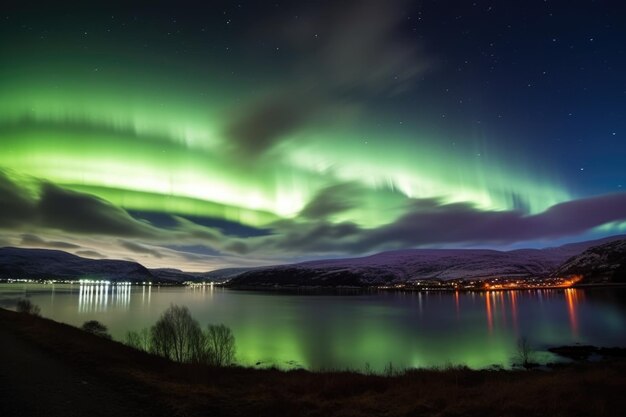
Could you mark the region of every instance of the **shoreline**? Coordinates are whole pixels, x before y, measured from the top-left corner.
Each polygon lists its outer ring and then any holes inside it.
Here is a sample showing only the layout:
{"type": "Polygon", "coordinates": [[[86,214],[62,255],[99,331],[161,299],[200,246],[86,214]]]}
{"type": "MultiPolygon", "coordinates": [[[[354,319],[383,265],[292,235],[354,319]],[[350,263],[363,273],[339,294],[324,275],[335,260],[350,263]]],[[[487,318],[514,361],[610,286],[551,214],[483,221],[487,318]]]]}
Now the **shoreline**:
{"type": "MultiPolygon", "coordinates": [[[[512,288],[489,288],[477,287],[473,288],[429,287],[412,287],[362,286],[334,286],[274,285],[260,285],[230,286],[226,283],[183,283],[161,282],[136,282],[122,283],[110,282],[109,285],[149,286],[160,287],[193,287],[212,286],[216,288],[238,291],[252,291],[276,293],[323,293],[328,294],[341,293],[386,292],[412,292],[475,293],[544,290],[556,290],[598,288],[626,288],[626,282],[602,283],[580,283],[569,286],[556,286],[552,285],[512,288]]],[[[69,280],[57,281],[44,279],[22,280],[0,279],[0,284],[21,285],[27,284],[46,285],[103,285],[98,282],[80,282],[80,280],[69,280]]]]}
{"type": "Polygon", "coordinates": [[[431,287],[423,288],[405,287],[401,288],[376,286],[353,287],[307,286],[279,286],[275,285],[261,286],[239,286],[215,285],[216,288],[225,288],[230,290],[241,291],[280,292],[294,293],[303,292],[373,292],[377,291],[386,292],[436,292],[453,293],[457,292],[470,293],[506,292],[511,291],[554,290],[597,288],[626,288],[626,283],[589,283],[585,284],[578,284],[571,286],[542,286],[523,288],[493,288],[487,289],[478,287],[476,288],[443,288],[431,287]]]}

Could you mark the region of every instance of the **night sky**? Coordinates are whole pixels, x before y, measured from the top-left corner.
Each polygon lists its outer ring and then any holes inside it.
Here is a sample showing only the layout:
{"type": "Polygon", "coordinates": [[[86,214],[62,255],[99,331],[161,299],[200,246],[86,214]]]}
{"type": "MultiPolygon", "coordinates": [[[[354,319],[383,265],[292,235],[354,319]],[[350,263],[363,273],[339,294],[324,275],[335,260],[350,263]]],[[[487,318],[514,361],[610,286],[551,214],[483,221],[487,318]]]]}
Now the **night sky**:
{"type": "Polygon", "coordinates": [[[626,8],[620,1],[367,1],[312,2],[210,2],[196,7],[159,3],[146,7],[75,5],[8,5],[0,13],[0,246],[55,248],[89,257],[134,259],[148,266],[199,270],[367,254],[392,249],[422,247],[484,247],[501,249],[547,246],[623,233],[626,227],[626,8]]]}

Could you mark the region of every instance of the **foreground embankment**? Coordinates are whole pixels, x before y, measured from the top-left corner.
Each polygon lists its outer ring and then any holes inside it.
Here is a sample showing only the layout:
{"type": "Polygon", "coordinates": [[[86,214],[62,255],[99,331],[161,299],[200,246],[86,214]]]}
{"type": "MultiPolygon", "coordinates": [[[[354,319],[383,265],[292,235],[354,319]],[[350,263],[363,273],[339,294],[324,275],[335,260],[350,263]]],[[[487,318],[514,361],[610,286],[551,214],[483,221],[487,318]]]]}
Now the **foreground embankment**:
{"type": "Polygon", "coordinates": [[[204,366],[177,364],[53,321],[0,309],[0,398],[0,415],[36,415],[59,416],[86,415],[271,416],[469,416],[606,416],[621,415],[623,404],[623,388],[626,384],[626,361],[618,359],[597,363],[583,363],[555,368],[550,371],[474,371],[466,369],[418,370],[391,377],[342,372],[313,373],[300,370],[289,372],[240,368],[212,368],[204,366]]]}

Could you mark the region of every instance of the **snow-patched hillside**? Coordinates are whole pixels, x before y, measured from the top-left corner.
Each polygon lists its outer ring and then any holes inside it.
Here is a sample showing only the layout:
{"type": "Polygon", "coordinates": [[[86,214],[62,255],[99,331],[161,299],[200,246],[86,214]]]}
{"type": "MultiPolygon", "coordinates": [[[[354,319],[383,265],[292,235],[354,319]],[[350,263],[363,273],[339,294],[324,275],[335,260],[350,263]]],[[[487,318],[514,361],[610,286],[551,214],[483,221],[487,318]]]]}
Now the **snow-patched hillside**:
{"type": "Polygon", "coordinates": [[[0,248],[0,278],[77,279],[82,278],[101,279],[113,281],[130,281],[135,282],[152,281],[154,277],[148,269],[138,263],[120,260],[97,260],[84,258],[61,251],[42,249],[25,249],[9,247],[0,248]]]}
{"type": "Polygon", "coordinates": [[[139,263],[122,260],[92,259],[81,257],[58,250],[5,247],[0,249],[0,279],[52,279],[75,280],[82,279],[105,280],[116,282],[146,282],[179,283],[191,281],[210,281],[221,282],[234,275],[251,269],[249,268],[234,268],[202,273],[192,273],[170,268],[148,269],[139,263]]]}
{"type": "Polygon", "coordinates": [[[230,285],[265,285],[269,284],[288,285],[347,285],[354,286],[401,282],[424,279],[439,279],[443,280],[463,278],[479,278],[497,276],[528,276],[547,275],[559,265],[550,257],[543,256],[540,251],[521,253],[486,250],[404,250],[406,251],[389,252],[361,258],[315,261],[292,265],[284,265],[259,269],[243,273],[231,280],[230,285]]]}
{"type": "Polygon", "coordinates": [[[526,249],[510,251],[463,249],[415,249],[386,252],[365,257],[358,258],[323,260],[261,268],[246,272],[232,278],[229,284],[233,286],[297,285],[334,286],[358,286],[430,279],[448,280],[453,279],[477,279],[489,277],[533,277],[550,275],[566,260],[595,244],[614,239],[614,238],[565,245],[557,248],[537,249],[526,249]]]}
{"type": "Polygon", "coordinates": [[[589,248],[582,253],[569,259],[555,271],[554,276],[567,276],[580,275],[585,282],[601,282],[605,281],[622,282],[626,281],[626,239],[624,239],[589,248]]]}
{"type": "Polygon", "coordinates": [[[477,279],[491,277],[532,277],[552,275],[560,276],[586,274],[589,280],[605,279],[614,280],[624,275],[626,246],[626,236],[616,236],[595,241],[581,242],[548,249],[524,249],[505,252],[492,250],[458,249],[416,249],[393,251],[357,258],[312,261],[295,264],[253,268],[233,268],[202,273],[190,273],[173,269],[148,269],[138,263],[120,260],[98,260],[79,257],[62,251],[42,249],[0,248],[0,278],[78,279],[85,278],[140,282],[228,281],[232,287],[284,285],[295,286],[362,286],[421,280],[477,279]]]}

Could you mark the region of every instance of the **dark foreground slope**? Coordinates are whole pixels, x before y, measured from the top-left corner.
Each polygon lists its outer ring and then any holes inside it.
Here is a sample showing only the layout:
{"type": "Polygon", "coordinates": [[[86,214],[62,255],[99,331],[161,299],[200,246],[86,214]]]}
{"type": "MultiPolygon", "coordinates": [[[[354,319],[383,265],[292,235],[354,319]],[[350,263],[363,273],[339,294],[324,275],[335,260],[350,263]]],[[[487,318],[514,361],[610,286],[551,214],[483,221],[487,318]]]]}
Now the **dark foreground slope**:
{"type": "Polygon", "coordinates": [[[24,353],[15,350],[25,349],[35,356],[37,366],[29,370],[25,378],[15,377],[2,380],[2,392],[13,397],[4,404],[27,404],[37,401],[37,409],[50,409],[46,416],[89,415],[93,407],[110,411],[107,415],[124,415],[129,408],[138,407],[149,414],[156,409],[163,414],[177,416],[439,416],[621,416],[623,405],[623,388],[626,384],[626,363],[618,361],[570,366],[549,371],[474,371],[459,369],[414,371],[392,378],[346,372],[309,373],[303,370],[287,372],[236,368],[214,369],[202,366],[178,365],[128,348],[118,343],[93,336],[72,327],[36,317],[0,310],[0,341],[10,341],[0,364],[0,375],[11,375],[6,371],[22,358],[24,353]],[[74,381],[50,382],[49,389],[55,389],[55,395],[38,395],[41,388],[30,380],[55,381],[66,371],[103,391],[76,388],[74,381]],[[114,408],[111,404],[119,396],[121,402],[114,408]],[[85,396],[74,402],[77,393],[85,396]]]}
{"type": "Polygon", "coordinates": [[[101,416],[130,417],[154,417],[166,415],[146,396],[142,397],[130,387],[123,387],[112,381],[97,377],[82,368],[68,365],[66,357],[60,358],[5,330],[0,325],[0,416],[15,417],[40,416],[80,417],[84,416],[95,417],[101,416]]]}

